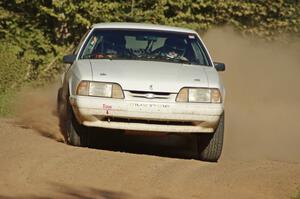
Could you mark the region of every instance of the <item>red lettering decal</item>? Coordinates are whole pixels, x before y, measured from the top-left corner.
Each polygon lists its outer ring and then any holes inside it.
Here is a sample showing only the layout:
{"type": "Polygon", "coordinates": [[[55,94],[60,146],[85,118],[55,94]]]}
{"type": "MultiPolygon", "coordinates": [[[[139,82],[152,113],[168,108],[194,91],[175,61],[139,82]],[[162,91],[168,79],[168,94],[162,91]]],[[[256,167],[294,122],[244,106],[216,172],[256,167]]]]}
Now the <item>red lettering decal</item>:
{"type": "Polygon", "coordinates": [[[103,109],[106,110],[111,110],[112,108],[112,106],[111,105],[103,104],[103,109]]]}

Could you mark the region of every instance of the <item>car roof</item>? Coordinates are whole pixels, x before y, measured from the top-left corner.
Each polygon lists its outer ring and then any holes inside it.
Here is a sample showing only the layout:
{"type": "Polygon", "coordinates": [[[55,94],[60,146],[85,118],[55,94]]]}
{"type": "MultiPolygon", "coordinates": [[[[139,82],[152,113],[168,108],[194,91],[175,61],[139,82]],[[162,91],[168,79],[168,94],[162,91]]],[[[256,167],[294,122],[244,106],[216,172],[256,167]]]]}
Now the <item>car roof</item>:
{"type": "Polygon", "coordinates": [[[169,31],[179,32],[186,33],[190,33],[195,34],[196,32],[196,31],[189,29],[176,27],[161,25],[152,24],[140,23],[135,23],[117,22],[113,22],[111,23],[101,23],[95,24],[91,27],[93,28],[97,28],[120,29],[135,29],[150,30],[169,31]]]}

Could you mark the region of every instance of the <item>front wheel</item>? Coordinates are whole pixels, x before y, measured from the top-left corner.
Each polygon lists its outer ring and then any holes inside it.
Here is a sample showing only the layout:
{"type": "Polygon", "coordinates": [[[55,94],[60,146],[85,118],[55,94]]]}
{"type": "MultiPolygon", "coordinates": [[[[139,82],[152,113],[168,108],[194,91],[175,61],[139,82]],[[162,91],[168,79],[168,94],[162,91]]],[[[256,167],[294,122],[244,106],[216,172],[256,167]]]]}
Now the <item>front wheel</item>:
{"type": "Polygon", "coordinates": [[[72,145],[74,146],[78,146],[85,147],[89,145],[89,134],[88,127],[86,127],[78,123],[77,119],[76,119],[72,109],[70,105],[68,104],[67,112],[66,127],[67,143],[72,145]]]}
{"type": "Polygon", "coordinates": [[[224,112],[220,117],[220,119],[217,127],[214,133],[210,134],[197,134],[198,156],[200,160],[212,162],[217,162],[221,155],[222,150],[223,146],[224,134],[224,112]]]}

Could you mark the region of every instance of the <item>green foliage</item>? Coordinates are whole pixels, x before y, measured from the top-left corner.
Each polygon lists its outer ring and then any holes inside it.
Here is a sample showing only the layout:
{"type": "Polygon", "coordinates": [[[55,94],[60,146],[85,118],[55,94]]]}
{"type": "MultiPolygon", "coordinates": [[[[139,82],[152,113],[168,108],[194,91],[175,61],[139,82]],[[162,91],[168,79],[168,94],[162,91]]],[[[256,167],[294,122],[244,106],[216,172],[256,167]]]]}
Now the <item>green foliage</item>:
{"type": "Polygon", "coordinates": [[[16,87],[26,74],[26,69],[25,64],[24,64],[22,59],[19,59],[21,49],[15,46],[13,46],[7,43],[2,42],[0,46],[0,58],[1,62],[0,73],[0,93],[4,93],[8,91],[9,87],[10,88],[16,87]]]}
{"type": "Polygon", "coordinates": [[[7,115],[10,111],[9,104],[12,94],[17,90],[19,86],[32,81],[43,82],[52,79],[58,72],[60,66],[62,65],[56,64],[59,58],[65,50],[65,48],[50,41],[51,36],[46,34],[45,31],[30,19],[25,17],[26,14],[0,7],[0,87],[0,115],[7,115]]]}
{"type": "Polygon", "coordinates": [[[13,100],[15,96],[15,92],[16,91],[12,90],[5,93],[1,93],[0,91],[0,116],[4,116],[9,117],[7,116],[12,116],[13,110],[13,101],[15,100],[13,100]]]}
{"type": "Polygon", "coordinates": [[[265,38],[271,40],[284,33],[300,34],[300,5],[299,0],[247,0],[243,1],[235,0],[230,1],[224,0],[187,0],[183,1],[177,0],[134,0],[130,1],[114,0],[87,0],[83,1],[75,0],[3,0],[2,7],[6,10],[16,13],[22,16],[24,23],[37,28],[47,35],[50,41],[60,45],[75,42],[93,23],[105,22],[128,21],[154,23],[164,24],[187,27],[201,31],[205,31],[214,26],[230,24],[246,35],[257,35],[265,38]]]}

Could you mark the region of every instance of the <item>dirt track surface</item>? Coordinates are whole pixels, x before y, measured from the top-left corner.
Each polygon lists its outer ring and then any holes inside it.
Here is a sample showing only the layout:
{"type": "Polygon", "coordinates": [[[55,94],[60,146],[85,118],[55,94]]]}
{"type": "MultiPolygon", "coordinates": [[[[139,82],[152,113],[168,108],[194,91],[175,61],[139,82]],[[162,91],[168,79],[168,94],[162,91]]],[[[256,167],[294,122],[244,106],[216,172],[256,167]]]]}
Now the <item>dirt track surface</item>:
{"type": "Polygon", "coordinates": [[[155,198],[159,199],[168,198],[288,198],[294,194],[300,182],[300,163],[261,160],[243,161],[223,158],[217,163],[208,163],[190,159],[184,159],[184,157],[192,158],[186,154],[193,154],[193,149],[182,144],[176,144],[176,148],[161,143],[156,145],[153,137],[150,141],[140,137],[134,139],[130,138],[135,143],[135,147],[121,146],[125,142],[118,142],[111,150],[81,148],[73,147],[41,136],[29,129],[25,129],[16,125],[12,120],[0,120],[1,129],[0,136],[1,143],[0,148],[0,198],[103,198],[107,199],[122,198],[155,198]],[[120,150],[124,152],[113,151],[113,149],[120,150]],[[154,149],[160,146],[160,150],[154,149]]]}
{"type": "Polygon", "coordinates": [[[111,199],[144,198],[157,199],[180,198],[223,198],[227,199],[238,198],[279,198],[292,198],[300,188],[300,127],[299,116],[300,108],[299,77],[300,71],[299,42],[293,45],[275,44],[265,44],[258,40],[246,40],[239,37],[229,29],[219,29],[209,32],[204,38],[216,61],[224,61],[227,65],[227,70],[222,75],[226,88],[226,103],[225,140],[223,153],[218,163],[208,163],[195,160],[196,154],[195,143],[192,137],[160,136],[148,136],[104,134],[100,131],[92,148],[81,148],[69,146],[63,143],[63,137],[59,131],[57,119],[54,113],[57,86],[52,86],[38,90],[26,90],[18,96],[19,101],[16,105],[18,117],[11,119],[0,119],[0,199],[29,198],[96,198],[111,199]]]}

